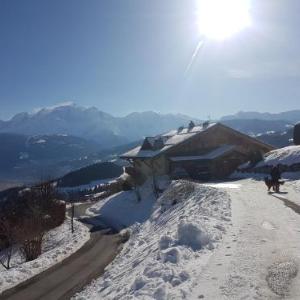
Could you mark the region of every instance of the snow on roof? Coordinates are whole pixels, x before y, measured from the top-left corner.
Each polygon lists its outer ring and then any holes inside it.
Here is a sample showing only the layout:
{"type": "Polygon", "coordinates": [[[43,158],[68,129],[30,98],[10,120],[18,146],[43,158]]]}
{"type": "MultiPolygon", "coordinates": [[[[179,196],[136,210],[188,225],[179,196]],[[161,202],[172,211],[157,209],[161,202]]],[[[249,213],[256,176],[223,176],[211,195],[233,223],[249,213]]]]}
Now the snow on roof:
{"type": "Polygon", "coordinates": [[[154,140],[162,139],[163,143],[162,144],[162,148],[153,150],[143,150],[141,145],[121,155],[121,158],[147,158],[154,157],[163,152],[173,147],[174,146],[179,144],[208,129],[216,125],[216,123],[212,123],[207,126],[203,127],[204,126],[196,126],[189,130],[186,128],[179,132],[177,130],[173,130],[167,133],[153,137],[147,137],[146,139],[152,144],[154,144],[154,140]]]}
{"type": "Polygon", "coordinates": [[[265,165],[273,166],[279,164],[285,165],[289,166],[295,164],[300,163],[300,146],[289,146],[282,148],[278,149],[268,152],[265,156],[264,160],[260,162],[256,165],[256,167],[267,166],[265,165]]]}
{"type": "Polygon", "coordinates": [[[167,150],[172,147],[172,145],[168,145],[166,146],[165,146],[161,149],[155,151],[151,150],[141,150],[141,146],[139,146],[121,155],[121,158],[150,158],[155,156],[161,153],[162,152],[167,150]]]}
{"type": "Polygon", "coordinates": [[[172,130],[164,134],[161,135],[163,136],[172,136],[178,133],[178,130],[172,130]]]}
{"type": "Polygon", "coordinates": [[[223,145],[218,148],[206,154],[198,156],[184,156],[170,157],[170,160],[173,161],[182,161],[201,160],[212,160],[221,156],[233,150],[236,146],[232,145],[223,145]]]}

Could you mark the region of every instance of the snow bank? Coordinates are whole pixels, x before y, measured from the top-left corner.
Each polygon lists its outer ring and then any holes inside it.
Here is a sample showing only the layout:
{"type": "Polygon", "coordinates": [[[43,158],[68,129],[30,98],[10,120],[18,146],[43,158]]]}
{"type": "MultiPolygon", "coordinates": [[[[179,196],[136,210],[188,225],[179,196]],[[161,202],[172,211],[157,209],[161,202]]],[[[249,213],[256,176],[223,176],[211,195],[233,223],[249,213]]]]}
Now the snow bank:
{"type": "Polygon", "coordinates": [[[273,166],[279,164],[289,166],[300,163],[300,146],[289,146],[287,147],[286,147],[274,150],[267,153],[263,161],[259,162],[256,166],[257,167],[261,167],[266,165],[273,166]]]}
{"type": "MultiPolygon", "coordinates": [[[[198,184],[185,181],[174,181],[156,202],[148,219],[142,224],[135,223],[130,227],[131,237],[113,263],[108,267],[106,272],[102,277],[95,281],[83,291],[73,298],[79,300],[90,299],[180,299],[188,299],[191,292],[195,285],[202,268],[207,262],[213,250],[218,244],[229,225],[231,213],[229,196],[225,191],[198,184]]],[[[122,200],[132,205],[126,212],[136,214],[135,206],[141,205],[131,192],[119,194],[122,200]]],[[[114,210],[114,214],[120,214],[123,221],[125,211],[114,210]]],[[[150,204],[154,201],[150,193],[150,204]]],[[[143,197],[141,201],[146,203],[147,199],[143,197]]]]}
{"type": "MultiPolygon", "coordinates": [[[[143,186],[134,191],[120,192],[98,202],[94,205],[87,209],[86,214],[92,217],[99,217],[112,227],[118,230],[128,227],[137,222],[140,223],[144,222],[150,217],[153,210],[153,207],[156,202],[156,198],[153,191],[153,184],[152,180],[148,180],[143,186]]],[[[163,189],[167,187],[168,181],[165,177],[161,177],[156,183],[159,189],[163,189]]]]}
{"type": "Polygon", "coordinates": [[[41,272],[58,263],[75,252],[85,244],[89,240],[90,236],[89,229],[81,223],[74,220],[75,231],[72,235],[70,228],[70,221],[68,218],[62,225],[48,232],[45,238],[43,246],[43,254],[35,260],[30,262],[23,262],[23,261],[19,253],[15,253],[12,259],[12,269],[7,270],[0,266],[0,293],[28,279],[41,272]]]}

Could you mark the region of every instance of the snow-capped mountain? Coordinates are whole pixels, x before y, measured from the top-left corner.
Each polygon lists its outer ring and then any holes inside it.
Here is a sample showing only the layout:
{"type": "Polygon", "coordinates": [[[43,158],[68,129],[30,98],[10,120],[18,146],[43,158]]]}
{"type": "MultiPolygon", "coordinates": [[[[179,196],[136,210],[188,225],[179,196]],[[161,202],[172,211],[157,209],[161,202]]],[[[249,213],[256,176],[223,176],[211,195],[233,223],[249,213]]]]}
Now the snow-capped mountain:
{"type": "Polygon", "coordinates": [[[283,120],[295,123],[300,121],[300,110],[292,110],[288,111],[279,113],[267,113],[269,112],[263,113],[253,111],[251,112],[247,112],[241,111],[233,115],[224,116],[221,120],[233,120],[237,119],[244,120],[250,119],[265,120],[273,121],[278,120],[283,120]]]}
{"type": "Polygon", "coordinates": [[[0,132],[5,132],[22,134],[26,135],[57,134],[67,134],[95,141],[99,144],[106,148],[127,143],[141,138],[147,135],[154,135],[186,124],[192,118],[182,115],[175,115],[169,114],[165,115],[152,112],[133,113],[124,117],[116,117],[101,111],[94,107],[86,108],[68,103],[62,105],[49,108],[44,108],[32,113],[19,113],[9,120],[0,122],[0,132]]]}
{"type": "Polygon", "coordinates": [[[82,137],[87,139],[94,140],[103,145],[110,144],[113,146],[127,141],[126,139],[116,135],[117,128],[115,126],[113,117],[94,108],[84,108],[71,104],[67,104],[51,108],[45,108],[33,113],[20,113],[16,115],[10,120],[0,124],[0,132],[6,132],[30,135],[40,135],[44,134],[48,135],[57,134],[65,134],[82,137]]]}

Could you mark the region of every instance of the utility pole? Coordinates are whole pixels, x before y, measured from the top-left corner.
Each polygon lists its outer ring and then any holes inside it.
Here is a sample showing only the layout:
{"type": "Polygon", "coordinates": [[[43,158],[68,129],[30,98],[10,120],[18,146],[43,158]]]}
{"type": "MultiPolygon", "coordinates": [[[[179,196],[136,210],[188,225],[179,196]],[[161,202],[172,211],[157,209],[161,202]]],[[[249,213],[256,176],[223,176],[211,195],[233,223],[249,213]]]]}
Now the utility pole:
{"type": "Polygon", "coordinates": [[[74,202],[72,202],[71,211],[71,232],[74,233],[74,219],[75,209],[74,202]]]}

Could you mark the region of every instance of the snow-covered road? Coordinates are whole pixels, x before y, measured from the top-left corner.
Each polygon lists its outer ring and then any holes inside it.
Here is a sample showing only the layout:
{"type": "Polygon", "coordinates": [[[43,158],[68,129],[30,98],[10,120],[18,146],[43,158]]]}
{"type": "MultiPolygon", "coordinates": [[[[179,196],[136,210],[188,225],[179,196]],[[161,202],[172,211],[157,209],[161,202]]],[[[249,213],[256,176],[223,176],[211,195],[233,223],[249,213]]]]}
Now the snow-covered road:
{"type": "Polygon", "coordinates": [[[232,226],[224,237],[223,241],[210,258],[209,263],[205,266],[192,291],[193,299],[273,299],[282,299],[283,295],[287,299],[300,299],[300,274],[297,276],[300,259],[300,216],[297,212],[297,205],[288,207],[285,203],[284,199],[300,205],[300,198],[294,183],[285,184],[281,194],[268,194],[264,182],[246,179],[224,184],[215,184],[214,187],[224,189],[230,194],[232,201],[232,226]]]}

